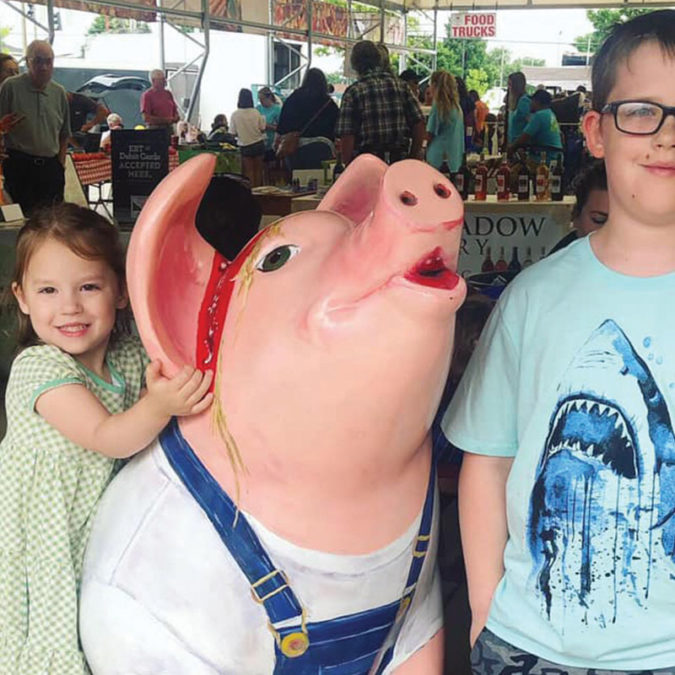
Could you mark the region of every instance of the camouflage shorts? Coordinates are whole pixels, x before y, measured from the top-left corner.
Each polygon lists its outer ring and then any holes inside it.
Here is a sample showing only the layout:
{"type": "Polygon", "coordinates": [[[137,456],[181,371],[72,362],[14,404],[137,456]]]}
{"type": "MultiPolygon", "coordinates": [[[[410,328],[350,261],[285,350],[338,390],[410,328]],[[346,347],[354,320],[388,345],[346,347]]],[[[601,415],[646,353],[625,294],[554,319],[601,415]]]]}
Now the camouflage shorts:
{"type": "Polygon", "coordinates": [[[484,629],[475,644],[471,653],[471,665],[473,675],[675,675],[675,667],[655,670],[627,671],[603,670],[562,666],[533,655],[517,648],[505,642],[488,630],[484,629]]]}

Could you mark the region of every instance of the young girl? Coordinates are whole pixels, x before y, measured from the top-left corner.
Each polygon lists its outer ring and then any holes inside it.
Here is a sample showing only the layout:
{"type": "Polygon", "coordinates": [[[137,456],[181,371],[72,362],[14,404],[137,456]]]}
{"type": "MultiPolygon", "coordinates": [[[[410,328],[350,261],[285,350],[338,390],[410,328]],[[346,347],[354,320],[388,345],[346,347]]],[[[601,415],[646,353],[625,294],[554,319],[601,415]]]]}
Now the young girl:
{"type": "Polygon", "coordinates": [[[454,173],[461,167],[465,147],[464,130],[464,120],[455,79],[451,74],[446,71],[440,70],[433,73],[430,79],[430,84],[433,94],[433,102],[427,125],[429,140],[427,151],[427,162],[439,170],[444,160],[446,161],[450,171],[454,173]]]}
{"type": "Polygon", "coordinates": [[[77,624],[79,583],[84,551],[96,506],[114,471],[115,458],[128,457],[148,445],[173,415],[195,414],[207,409],[212,397],[206,394],[212,377],[186,367],[171,380],[161,376],[159,362],[148,365],[139,341],[125,333],[123,315],[128,302],[124,282],[124,253],[114,228],[96,213],[69,203],[36,212],[18,234],[15,269],[12,290],[19,306],[19,344],[24,348],[13,363],[6,392],[7,432],[0,449],[0,672],[15,675],[88,673],[78,642],[77,624]],[[142,395],[144,369],[148,392],[142,395]]]}

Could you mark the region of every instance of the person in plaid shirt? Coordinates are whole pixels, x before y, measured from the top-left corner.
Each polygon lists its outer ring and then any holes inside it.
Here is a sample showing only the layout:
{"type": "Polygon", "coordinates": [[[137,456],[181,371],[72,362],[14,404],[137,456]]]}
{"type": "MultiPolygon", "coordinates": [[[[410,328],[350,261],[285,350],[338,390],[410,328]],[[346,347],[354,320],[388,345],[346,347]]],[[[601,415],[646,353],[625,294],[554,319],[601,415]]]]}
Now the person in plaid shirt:
{"type": "Polygon", "coordinates": [[[355,155],[365,153],[371,153],[390,163],[409,157],[419,158],[425,131],[423,115],[419,105],[406,83],[382,67],[380,54],[374,42],[364,40],[355,44],[351,56],[351,65],[360,78],[344,92],[335,135],[341,139],[341,159],[347,165],[355,155]]]}

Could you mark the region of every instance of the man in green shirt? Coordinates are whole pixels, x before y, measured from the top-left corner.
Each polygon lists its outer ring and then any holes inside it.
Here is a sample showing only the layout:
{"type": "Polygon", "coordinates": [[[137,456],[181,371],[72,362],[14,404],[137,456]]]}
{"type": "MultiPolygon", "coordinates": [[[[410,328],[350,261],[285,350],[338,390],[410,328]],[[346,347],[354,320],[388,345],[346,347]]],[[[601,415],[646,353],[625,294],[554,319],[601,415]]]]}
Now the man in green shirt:
{"type": "Polygon", "coordinates": [[[562,153],[562,139],[559,124],[551,106],[552,96],[547,90],[539,89],[532,95],[530,104],[531,116],[522,133],[508,148],[508,155],[513,154],[519,147],[525,147],[529,152],[530,160],[539,161],[541,154],[545,154],[547,163],[553,160],[560,160],[562,153]]]}
{"type": "Polygon", "coordinates": [[[3,163],[5,186],[15,202],[19,203],[26,215],[37,205],[63,201],[65,152],[70,135],[69,108],[65,89],[52,81],[54,62],[53,50],[48,42],[36,40],[29,45],[26,52],[28,72],[5,80],[0,88],[0,118],[6,115],[14,115],[16,122],[8,132],[5,141],[7,156],[3,163]]]}

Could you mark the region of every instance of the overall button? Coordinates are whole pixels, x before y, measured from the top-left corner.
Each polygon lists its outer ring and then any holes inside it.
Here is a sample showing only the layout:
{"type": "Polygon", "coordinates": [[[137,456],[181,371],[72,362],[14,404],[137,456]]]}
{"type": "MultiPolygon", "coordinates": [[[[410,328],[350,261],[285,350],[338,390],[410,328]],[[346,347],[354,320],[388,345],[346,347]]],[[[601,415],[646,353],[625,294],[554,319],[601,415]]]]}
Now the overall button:
{"type": "Polygon", "coordinates": [[[289,658],[294,658],[300,656],[306,652],[309,646],[309,640],[307,634],[300,632],[296,632],[286,635],[281,641],[280,649],[282,653],[289,658]]]}

